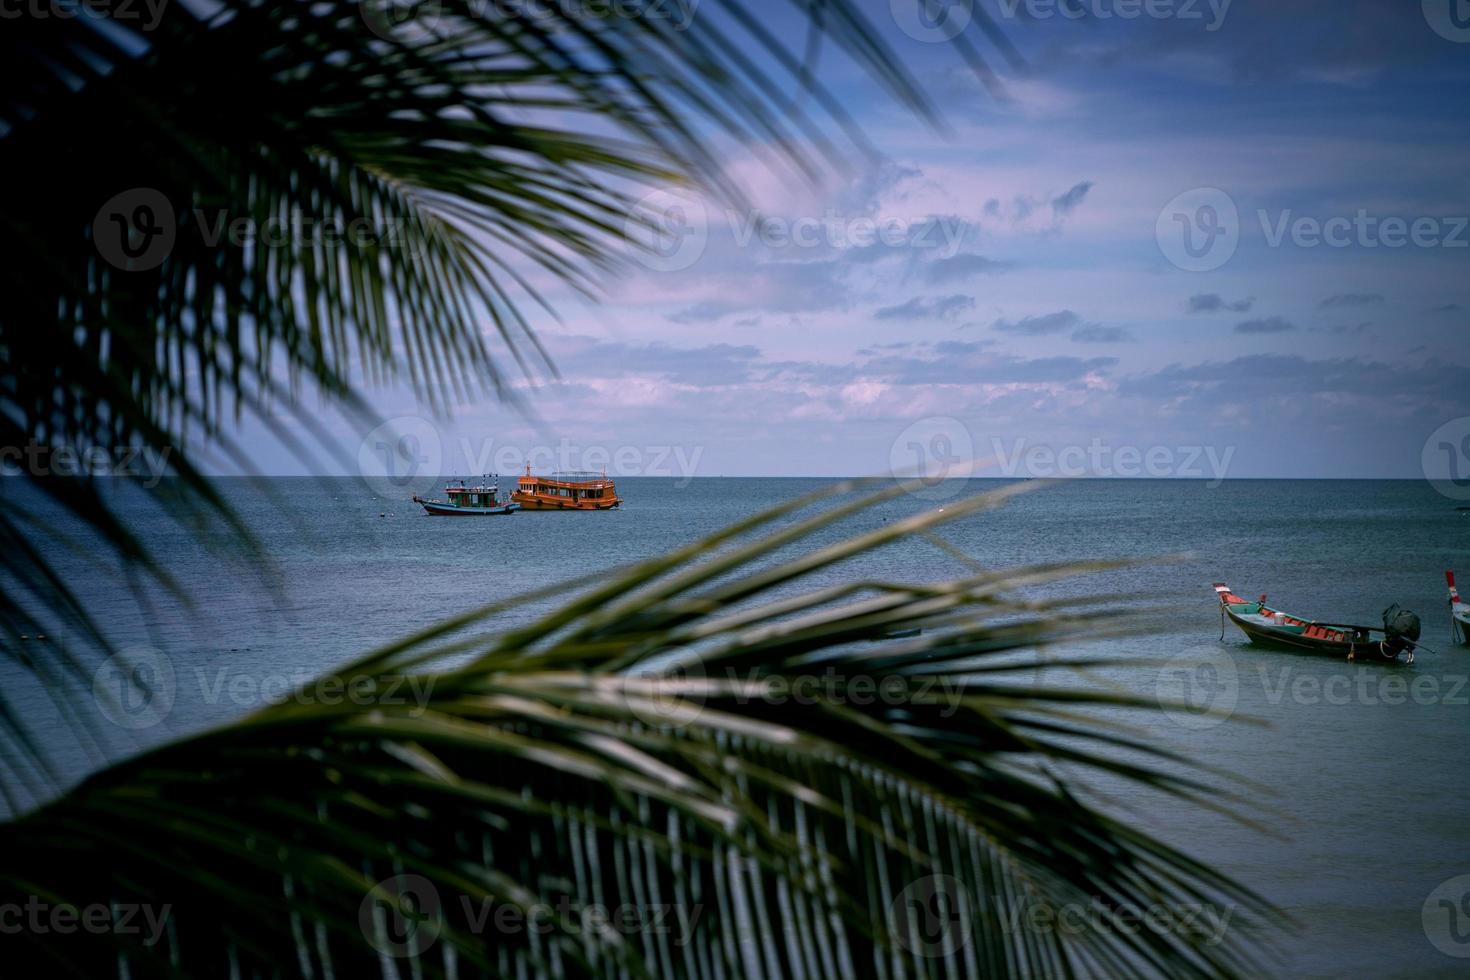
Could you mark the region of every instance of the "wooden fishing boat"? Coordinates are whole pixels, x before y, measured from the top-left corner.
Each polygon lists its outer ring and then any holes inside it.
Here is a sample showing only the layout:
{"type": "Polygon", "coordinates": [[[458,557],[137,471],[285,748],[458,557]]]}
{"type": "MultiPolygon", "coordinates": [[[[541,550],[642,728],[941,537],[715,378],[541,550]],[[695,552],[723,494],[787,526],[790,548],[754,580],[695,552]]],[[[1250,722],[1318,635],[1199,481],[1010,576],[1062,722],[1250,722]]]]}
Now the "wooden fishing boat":
{"type": "Polygon", "coordinates": [[[1322,654],[1357,661],[1408,664],[1414,663],[1414,647],[1419,635],[1420,624],[1416,615],[1395,605],[1389,607],[1383,614],[1383,628],[1315,621],[1291,615],[1267,605],[1265,595],[1254,601],[1236,595],[1223,583],[1216,582],[1214,588],[1222,607],[1222,617],[1228,617],[1254,644],[1322,654]]]}
{"type": "Polygon", "coordinates": [[[1470,646],[1470,607],[1461,598],[1457,590],[1453,571],[1445,571],[1448,588],[1452,622],[1452,637],[1459,644],[1470,646]]]}
{"type": "Polygon", "coordinates": [[[483,516],[510,515],[521,508],[517,503],[500,498],[497,485],[487,476],[484,483],[472,486],[468,485],[462,480],[449,482],[445,489],[447,500],[435,500],[422,498],[416,495],[412,497],[413,501],[423,506],[428,515],[435,516],[483,516]]]}
{"type": "Polygon", "coordinates": [[[561,472],[547,476],[533,475],[528,463],[525,474],[519,478],[517,488],[510,496],[524,510],[592,511],[616,509],[623,500],[617,495],[614,483],[603,474],[592,472],[561,472]]]}

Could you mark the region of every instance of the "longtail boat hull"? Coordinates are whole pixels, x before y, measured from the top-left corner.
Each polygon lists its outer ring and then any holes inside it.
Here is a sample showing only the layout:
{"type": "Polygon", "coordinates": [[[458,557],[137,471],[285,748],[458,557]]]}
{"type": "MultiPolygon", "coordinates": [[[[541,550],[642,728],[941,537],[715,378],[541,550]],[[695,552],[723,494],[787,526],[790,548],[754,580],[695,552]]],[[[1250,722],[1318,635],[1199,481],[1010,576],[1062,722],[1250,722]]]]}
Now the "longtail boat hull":
{"type": "Polygon", "coordinates": [[[494,507],[465,507],[445,504],[418,498],[414,501],[422,505],[429,516],[486,516],[509,515],[520,509],[519,505],[510,504],[494,507]]]}
{"type": "Polygon", "coordinates": [[[1446,578],[1448,587],[1451,612],[1451,619],[1452,637],[1459,645],[1470,646],[1470,604],[1466,604],[1461,598],[1457,590],[1453,571],[1446,571],[1446,578]]]}
{"type": "Polygon", "coordinates": [[[1412,647],[1391,641],[1384,630],[1356,625],[1324,623],[1290,615],[1267,605],[1263,599],[1254,601],[1236,595],[1223,583],[1216,583],[1214,587],[1224,615],[1256,646],[1331,656],[1339,659],[1390,664],[1413,663],[1412,647]],[[1399,660],[1399,654],[1407,648],[1407,659],[1399,660]]]}

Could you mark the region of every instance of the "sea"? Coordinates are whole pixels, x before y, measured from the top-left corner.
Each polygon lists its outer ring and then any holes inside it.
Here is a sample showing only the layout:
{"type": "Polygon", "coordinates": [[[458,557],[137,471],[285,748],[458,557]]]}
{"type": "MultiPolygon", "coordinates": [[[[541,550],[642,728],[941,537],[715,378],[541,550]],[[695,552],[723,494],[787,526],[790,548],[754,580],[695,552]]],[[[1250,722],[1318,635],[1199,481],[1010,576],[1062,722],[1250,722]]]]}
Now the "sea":
{"type": "MultiPolygon", "coordinates": [[[[931,581],[968,575],[973,569],[1123,557],[1137,563],[1032,591],[1038,597],[1063,599],[1101,593],[1165,611],[1157,627],[1144,635],[1089,640],[1074,651],[1080,659],[1127,656],[1141,663],[1094,667],[1071,681],[1128,691],[1172,705],[1169,710],[1129,712],[1127,719],[1149,742],[1223,769],[1243,820],[1143,791],[1101,792],[1120,813],[1262,893],[1284,913],[1271,972],[1290,977],[1450,977],[1470,966],[1470,835],[1470,648],[1452,646],[1443,572],[1458,567],[1470,581],[1470,516],[1423,481],[1080,480],[1049,485],[941,527],[942,544],[920,538],[902,540],[812,576],[812,586],[854,578],[931,581]],[[1232,625],[1223,627],[1212,584],[1219,581],[1299,615],[1327,621],[1375,623],[1391,602],[1421,616],[1425,649],[1411,667],[1389,668],[1252,648],[1232,625]]],[[[113,501],[191,602],[130,579],[61,514],[49,517],[76,545],[52,552],[67,581],[117,645],[168,665],[174,684],[167,708],[147,724],[102,722],[102,748],[67,735],[70,727],[14,665],[0,668],[10,705],[35,722],[72,780],[118,756],[231,719],[350,658],[490,602],[609,570],[689,544],[739,519],[833,482],[799,478],[618,478],[623,508],[599,513],[532,513],[459,520],[430,519],[412,502],[351,478],[220,480],[223,495],[261,547],[266,563],[242,555],[238,531],[215,524],[201,538],[159,494],[118,490],[113,501]]],[[[1006,481],[964,480],[889,500],[820,535],[825,543],[1003,486],[1006,481]]],[[[546,611],[551,600],[511,602],[483,628],[509,630],[546,611]]]]}

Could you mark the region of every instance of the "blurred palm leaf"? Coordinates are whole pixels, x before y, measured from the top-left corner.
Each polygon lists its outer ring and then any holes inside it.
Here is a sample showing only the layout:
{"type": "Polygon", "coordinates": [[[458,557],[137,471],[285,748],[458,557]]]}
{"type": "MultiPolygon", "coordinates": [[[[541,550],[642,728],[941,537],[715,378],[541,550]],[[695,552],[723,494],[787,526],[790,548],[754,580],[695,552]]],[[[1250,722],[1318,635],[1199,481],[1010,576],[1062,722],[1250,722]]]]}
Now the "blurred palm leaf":
{"type": "Polygon", "coordinates": [[[363,692],[357,703],[327,703],[320,687],[215,731],[166,746],[98,774],[59,801],[3,829],[0,900],[150,910],[168,926],[151,947],[142,935],[80,936],[62,952],[52,936],[21,933],[7,964],[42,964],[48,956],[84,975],[365,976],[728,976],[887,977],[1138,975],[1216,977],[1252,974],[1266,906],[1259,898],[1131,826],[1089,807],[1058,773],[1091,770],[1147,789],[1205,800],[1210,792],[1172,757],[1094,722],[1102,709],[1143,706],[1128,696],[1030,683],[1040,649],[1071,637],[1130,629],[1128,618],[1102,600],[1068,602],[1065,613],[1016,596],[1014,588],[1085,570],[1053,567],[1000,570],[940,584],[860,582],[841,588],[804,586],[803,579],[906,536],[999,505],[1014,489],[976,496],[824,546],[812,543],[843,517],[907,489],[901,486],[846,499],[806,517],[807,498],[759,515],[680,552],[610,576],[525,629],[495,636],[493,606],[371,654],[333,676],[363,692]],[[1206,905],[1228,919],[1228,933],[1214,935],[1189,913],[1206,905]],[[588,907],[622,911],[619,920],[584,919],[588,907]],[[1044,924],[1063,910],[1082,911],[1067,928],[1044,924]],[[1146,925],[1162,909],[1175,928],[1146,925]]]}
{"type": "MultiPolygon", "coordinates": [[[[624,4],[315,2],[180,0],[156,7],[131,4],[132,20],[105,4],[83,3],[79,16],[10,19],[0,37],[0,170],[12,192],[1,215],[0,447],[57,447],[109,457],[141,448],[161,455],[174,479],[148,498],[184,523],[223,522],[240,542],[251,538],[198,469],[201,444],[248,472],[248,454],[229,439],[230,423],[248,415],[307,458],[320,428],[309,392],[365,421],[361,387],[403,379],[434,409],[489,391],[509,399],[508,379],[552,371],[520,310],[542,280],[590,291],[635,230],[657,220],[632,207],[639,187],[671,180],[698,181],[730,194],[709,143],[734,137],[809,175],[862,139],[796,49],[737,2],[624,4]]],[[[18,643],[26,632],[62,632],[105,650],[107,641],[58,569],[69,545],[57,532],[56,505],[125,563],[172,584],[93,481],[40,476],[62,468],[46,456],[23,466],[42,495],[30,508],[15,494],[0,495],[0,653],[27,668],[86,677],[79,657],[18,643]]],[[[792,0],[790,8],[907,106],[928,117],[925,99],[849,0],[792,0]]],[[[0,725],[15,733],[13,713],[0,699],[0,725]]]]}

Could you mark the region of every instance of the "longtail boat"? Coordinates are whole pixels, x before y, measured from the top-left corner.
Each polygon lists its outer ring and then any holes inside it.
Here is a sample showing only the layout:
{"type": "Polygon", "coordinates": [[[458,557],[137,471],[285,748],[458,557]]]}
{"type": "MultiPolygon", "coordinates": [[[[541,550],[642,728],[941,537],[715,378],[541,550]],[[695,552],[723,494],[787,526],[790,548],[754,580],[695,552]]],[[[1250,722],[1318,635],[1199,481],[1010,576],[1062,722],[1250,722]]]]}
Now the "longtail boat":
{"type": "Polygon", "coordinates": [[[548,476],[534,475],[527,463],[525,474],[519,478],[517,488],[511,495],[511,499],[525,510],[566,510],[583,511],[606,510],[617,508],[623,500],[617,495],[613,481],[596,472],[558,472],[548,476]]]}
{"type": "Polygon", "coordinates": [[[1294,616],[1267,605],[1265,595],[1254,601],[1235,595],[1225,583],[1216,582],[1213,586],[1221,604],[1222,617],[1228,617],[1254,644],[1323,654],[1355,661],[1408,664],[1414,663],[1414,648],[1420,634],[1420,624],[1417,615],[1394,604],[1383,612],[1383,628],[1322,622],[1294,616]]]}
{"type": "Polygon", "coordinates": [[[1457,590],[1453,571],[1445,571],[1448,588],[1452,622],[1452,636],[1455,641],[1463,645],[1470,646],[1470,607],[1461,598],[1457,590]]]}
{"type": "Polygon", "coordinates": [[[518,504],[499,497],[497,485],[487,476],[482,484],[471,486],[461,480],[448,483],[445,489],[447,500],[428,499],[413,495],[413,501],[423,506],[428,515],[435,516],[478,516],[509,515],[520,509],[518,504]]]}

